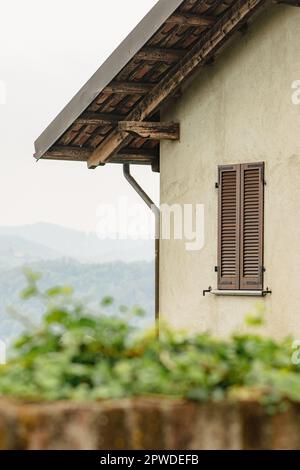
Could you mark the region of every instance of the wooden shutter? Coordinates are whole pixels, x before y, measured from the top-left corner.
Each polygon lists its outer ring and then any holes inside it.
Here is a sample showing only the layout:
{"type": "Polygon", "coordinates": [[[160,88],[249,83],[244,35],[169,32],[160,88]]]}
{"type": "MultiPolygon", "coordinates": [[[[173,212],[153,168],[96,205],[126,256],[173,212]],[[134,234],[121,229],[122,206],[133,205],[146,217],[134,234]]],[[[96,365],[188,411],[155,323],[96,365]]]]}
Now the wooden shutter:
{"type": "Polygon", "coordinates": [[[264,163],[250,164],[241,165],[241,230],[240,253],[241,266],[240,267],[240,289],[251,290],[258,290],[263,289],[263,230],[264,208],[264,163]]]}
{"type": "Polygon", "coordinates": [[[218,247],[218,288],[225,290],[239,289],[239,276],[240,264],[239,260],[240,252],[239,247],[240,225],[240,165],[234,165],[232,166],[223,166],[219,167],[219,212],[218,216],[219,220],[218,247]]]}

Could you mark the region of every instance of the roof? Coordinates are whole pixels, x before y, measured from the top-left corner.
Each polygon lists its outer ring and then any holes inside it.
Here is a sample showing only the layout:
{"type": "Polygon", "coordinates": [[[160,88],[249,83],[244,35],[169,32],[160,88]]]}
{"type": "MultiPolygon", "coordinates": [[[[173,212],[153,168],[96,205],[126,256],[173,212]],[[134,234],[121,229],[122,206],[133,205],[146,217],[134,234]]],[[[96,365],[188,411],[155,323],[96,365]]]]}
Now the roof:
{"type": "Polygon", "coordinates": [[[104,63],[35,142],[35,158],[87,162],[89,169],[108,163],[124,163],[151,164],[153,169],[159,168],[159,149],[160,138],[177,138],[174,130],[166,134],[166,127],[153,130],[155,125],[147,126],[148,131],[135,127],[133,123],[157,122],[159,125],[161,107],[166,101],[179,95],[181,87],[186,80],[202,66],[212,61],[218,52],[235,32],[243,27],[269,0],[159,0],[155,6],[104,63]]]}

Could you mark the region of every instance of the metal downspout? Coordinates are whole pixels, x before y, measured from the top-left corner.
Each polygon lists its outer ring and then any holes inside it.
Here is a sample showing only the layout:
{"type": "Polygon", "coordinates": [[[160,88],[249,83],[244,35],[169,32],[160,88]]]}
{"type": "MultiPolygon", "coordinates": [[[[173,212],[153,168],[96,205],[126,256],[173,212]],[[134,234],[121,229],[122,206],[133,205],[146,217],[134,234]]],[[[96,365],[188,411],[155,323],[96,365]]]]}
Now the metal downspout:
{"type": "Polygon", "coordinates": [[[159,253],[160,231],[160,210],[132,176],[130,172],[130,164],[127,163],[123,165],[123,173],[126,179],[129,183],[150,209],[154,213],[155,217],[155,319],[158,326],[159,319],[159,253]]]}

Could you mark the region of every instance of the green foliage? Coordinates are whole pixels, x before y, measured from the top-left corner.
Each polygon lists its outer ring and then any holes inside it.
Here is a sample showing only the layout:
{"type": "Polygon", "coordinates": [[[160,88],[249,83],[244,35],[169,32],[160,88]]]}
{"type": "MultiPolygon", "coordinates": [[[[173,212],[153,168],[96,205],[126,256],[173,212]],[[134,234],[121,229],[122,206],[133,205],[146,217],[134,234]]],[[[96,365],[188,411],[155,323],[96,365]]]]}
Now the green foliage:
{"type": "Polygon", "coordinates": [[[102,307],[107,307],[112,305],[113,303],[113,298],[109,296],[107,296],[103,298],[101,304],[102,307]]]}
{"type": "MultiPolygon", "coordinates": [[[[75,300],[71,288],[57,287],[41,292],[38,287],[38,279],[30,275],[27,288],[22,293],[24,298],[34,297],[45,304],[45,312],[41,326],[35,331],[29,331],[21,336],[15,344],[12,357],[7,365],[0,367],[0,394],[29,399],[46,400],[72,399],[77,400],[91,400],[148,395],[166,395],[200,401],[225,399],[258,399],[269,406],[277,405],[287,400],[300,400],[300,367],[292,363],[292,342],[288,339],[280,342],[254,334],[235,334],[228,340],[215,339],[209,334],[188,335],[162,327],[159,341],[154,331],[141,332],[131,319],[144,314],[140,308],[135,307],[131,310],[122,306],[118,315],[90,311],[90,307],[75,300]]],[[[102,301],[102,308],[110,307],[113,300],[109,296],[102,301]]],[[[261,322],[251,321],[251,325],[261,322]]]]}

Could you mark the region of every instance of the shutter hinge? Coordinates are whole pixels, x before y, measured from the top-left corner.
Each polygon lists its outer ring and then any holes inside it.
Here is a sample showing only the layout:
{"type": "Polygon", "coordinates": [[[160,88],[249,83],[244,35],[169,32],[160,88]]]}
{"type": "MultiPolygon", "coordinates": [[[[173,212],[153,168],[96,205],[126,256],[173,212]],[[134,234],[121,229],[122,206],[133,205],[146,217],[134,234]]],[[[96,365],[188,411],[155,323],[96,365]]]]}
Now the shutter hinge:
{"type": "Polygon", "coordinates": [[[260,276],[260,281],[263,282],[263,277],[266,270],[266,269],[263,265],[260,269],[260,274],[259,278],[260,276]]]}
{"type": "Polygon", "coordinates": [[[217,181],[215,184],[215,188],[218,189],[219,189],[219,184],[217,181]]]}
{"type": "Polygon", "coordinates": [[[219,271],[219,267],[217,266],[215,266],[214,270],[217,274],[219,271]]]}

